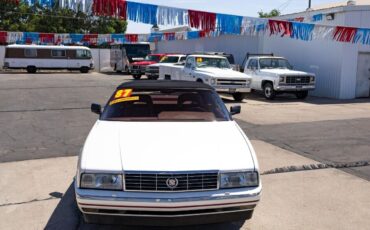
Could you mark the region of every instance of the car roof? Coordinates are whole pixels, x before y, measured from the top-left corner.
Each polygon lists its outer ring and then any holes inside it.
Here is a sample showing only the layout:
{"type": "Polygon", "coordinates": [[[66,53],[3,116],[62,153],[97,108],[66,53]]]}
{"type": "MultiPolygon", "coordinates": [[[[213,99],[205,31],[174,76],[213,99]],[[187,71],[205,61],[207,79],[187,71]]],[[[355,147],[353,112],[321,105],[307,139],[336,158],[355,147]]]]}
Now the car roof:
{"type": "Polygon", "coordinates": [[[190,57],[194,57],[209,58],[225,58],[226,60],[226,57],[218,55],[211,55],[197,54],[192,54],[188,56],[190,57]]]}
{"type": "Polygon", "coordinates": [[[268,58],[271,59],[269,58],[278,59],[285,59],[287,58],[276,56],[255,56],[250,58],[266,59],[268,58]]]}
{"type": "Polygon", "coordinates": [[[53,45],[33,45],[35,44],[29,45],[24,45],[13,44],[6,46],[9,48],[25,48],[25,49],[29,48],[46,49],[60,49],[65,50],[78,49],[91,50],[87,47],[83,46],[67,46],[61,45],[57,46],[53,45]]]}
{"type": "Polygon", "coordinates": [[[124,83],[118,86],[117,89],[131,88],[136,89],[149,89],[153,90],[153,89],[157,90],[168,89],[193,89],[210,90],[214,90],[214,88],[209,85],[199,82],[186,81],[172,80],[144,80],[146,81],[140,80],[142,81],[132,81],[124,83]]]}

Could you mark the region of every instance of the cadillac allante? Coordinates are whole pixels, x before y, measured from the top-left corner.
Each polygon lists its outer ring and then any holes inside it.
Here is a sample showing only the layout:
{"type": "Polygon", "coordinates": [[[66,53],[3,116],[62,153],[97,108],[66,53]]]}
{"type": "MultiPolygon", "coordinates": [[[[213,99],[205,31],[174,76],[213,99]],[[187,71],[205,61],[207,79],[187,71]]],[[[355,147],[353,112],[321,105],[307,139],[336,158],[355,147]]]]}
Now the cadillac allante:
{"type": "Polygon", "coordinates": [[[100,116],[90,132],[80,153],[75,184],[76,200],[86,222],[111,223],[118,223],[130,225],[152,225],[167,226],[201,224],[221,222],[243,221],[252,217],[253,211],[259,201],[262,188],[259,173],[259,168],[254,150],[246,135],[231,116],[240,112],[240,106],[232,106],[229,112],[220,97],[211,86],[199,82],[177,81],[134,81],[121,84],[115,91],[103,109],[97,104],[92,104],[91,110],[100,116]]]}

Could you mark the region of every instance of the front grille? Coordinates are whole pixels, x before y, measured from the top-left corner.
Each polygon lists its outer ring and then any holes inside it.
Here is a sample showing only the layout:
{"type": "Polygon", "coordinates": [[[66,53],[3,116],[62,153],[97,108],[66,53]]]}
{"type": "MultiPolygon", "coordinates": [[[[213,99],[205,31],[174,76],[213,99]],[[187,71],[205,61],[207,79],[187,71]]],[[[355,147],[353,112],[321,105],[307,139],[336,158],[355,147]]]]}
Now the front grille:
{"type": "Polygon", "coordinates": [[[125,175],[125,191],[156,191],[160,192],[183,191],[194,191],[213,190],[218,189],[218,172],[190,173],[148,173],[126,172],[125,175]],[[178,182],[177,186],[173,187],[169,187],[166,182],[170,179],[176,179],[178,182]]]}
{"type": "Polygon", "coordinates": [[[309,84],[310,82],[310,76],[287,76],[286,79],[286,84],[309,84]]]}
{"type": "Polygon", "coordinates": [[[222,79],[217,79],[217,85],[226,85],[241,86],[245,86],[246,84],[246,80],[238,80],[222,79]]]}

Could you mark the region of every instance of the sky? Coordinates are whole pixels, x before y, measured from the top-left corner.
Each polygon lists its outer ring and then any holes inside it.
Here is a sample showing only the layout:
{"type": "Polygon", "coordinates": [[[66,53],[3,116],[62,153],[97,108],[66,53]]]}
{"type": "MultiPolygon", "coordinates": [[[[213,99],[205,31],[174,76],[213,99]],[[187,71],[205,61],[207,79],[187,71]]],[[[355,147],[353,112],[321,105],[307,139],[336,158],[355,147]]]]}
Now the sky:
{"type": "MultiPolygon", "coordinates": [[[[129,0],[134,2],[147,3],[157,5],[170,6],[179,8],[199,10],[203,11],[238,15],[245,16],[257,17],[259,11],[268,12],[273,9],[279,9],[284,14],[299,12],[306,10],[308,6],[308,0],[129,0]]],[[[136,23],[129,21],[127,33],[149,33],[151,25],[136,23]]],[[[312,0],[312,6],[335,2],[343,1],[345,0],[312,0]]]]}

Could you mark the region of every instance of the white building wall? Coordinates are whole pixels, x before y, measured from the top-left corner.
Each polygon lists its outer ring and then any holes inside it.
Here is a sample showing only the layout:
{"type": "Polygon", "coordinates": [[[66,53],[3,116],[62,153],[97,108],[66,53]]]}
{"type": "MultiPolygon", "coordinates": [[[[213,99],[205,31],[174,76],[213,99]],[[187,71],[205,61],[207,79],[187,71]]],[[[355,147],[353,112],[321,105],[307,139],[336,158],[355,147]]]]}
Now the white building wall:
{"type": "Polygon", "coordinates": [[[163,41],[158,43],[156,51],[158,53],[191,53],[197,51],[208,51],[223,52],[233,54],[237,64],[241,65],[245,57],[247,52],[254,53],[258,52],[260,44],[260,40],[258,37],[244,36],[225,35],[220,37],[210,38],[205,38],[188,40],[172,41],[163,41]]]}
{"type": "Polygon", "coordinates": [[[110,65],[110,49],[91,49],[92,56],[94,61],[95,68],[94,71],[99,72],[106,72],[113,71],[112,67],[110,65]]]}
{"type": "Polygon", "coordinates": [[[5,51],[5,46],[0,46],[0,70],[4,69],[3,68],[4,63],[5,51]]]}

